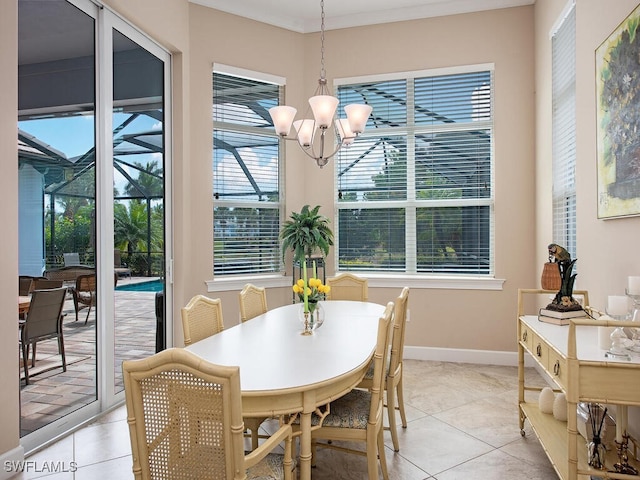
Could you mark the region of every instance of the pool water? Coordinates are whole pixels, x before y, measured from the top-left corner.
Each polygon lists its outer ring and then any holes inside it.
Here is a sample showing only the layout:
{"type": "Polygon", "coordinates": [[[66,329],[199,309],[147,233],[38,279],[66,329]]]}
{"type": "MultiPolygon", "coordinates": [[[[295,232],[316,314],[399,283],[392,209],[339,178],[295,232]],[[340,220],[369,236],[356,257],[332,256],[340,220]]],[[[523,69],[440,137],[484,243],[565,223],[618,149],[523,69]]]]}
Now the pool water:
{"type": "Polygon", "coordinates": [[[155,280],[136,283],[125,284],[116,286],[115,289],[119,291],[134,291],[155,292],[164,291],[164,281],[161,279],[157,279],[155,280]]]}

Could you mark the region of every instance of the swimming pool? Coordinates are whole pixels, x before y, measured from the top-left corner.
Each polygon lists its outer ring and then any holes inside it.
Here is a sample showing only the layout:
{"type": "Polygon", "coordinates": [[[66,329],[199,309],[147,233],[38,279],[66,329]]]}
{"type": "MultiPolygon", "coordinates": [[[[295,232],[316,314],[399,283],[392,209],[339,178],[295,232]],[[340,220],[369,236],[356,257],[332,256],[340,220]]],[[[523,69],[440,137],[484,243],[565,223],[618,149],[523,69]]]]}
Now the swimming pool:
{"type": "Polygon", "coordinates": [[[164,281],[161,279],[157,279],[155,280],[141,282],[125,284],[116,286],[115,289],[119,291],[134,291],[155,292],[164,291],[164,281]]]}

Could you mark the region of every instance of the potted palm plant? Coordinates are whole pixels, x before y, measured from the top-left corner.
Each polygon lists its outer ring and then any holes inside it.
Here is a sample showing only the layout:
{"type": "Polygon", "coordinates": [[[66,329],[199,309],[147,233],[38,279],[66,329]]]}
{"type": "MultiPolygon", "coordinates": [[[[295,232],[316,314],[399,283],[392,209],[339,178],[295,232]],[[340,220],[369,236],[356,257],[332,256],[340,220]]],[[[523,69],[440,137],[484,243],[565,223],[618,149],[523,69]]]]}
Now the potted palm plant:
{"type": "Polygon", "coordinates": [[[293,254],[294,286],[293,284],[294,300],[297,295],[302,303],[301,318],[304,322],[304,334],[308,335],[316,328],[322,324],[323,313],[318,300],[323,299],[328,287],[324,286],[318,276],[316,267],[324,267],[324,257],[328,255],[330,246],[333,245],[333,233],[329,225],[329,219],[319,213],[320,205],[312,208],[308,205],[304,205],[299,213],[293,211],[289,220],[285,221],[280,232],[283,258],[288,250],[292,250],[293,254]],[[300,267],[301,278],[296,281],[295,274],[296,265],[300,267]],[[318,252],[322,255],[317,259],[312,256],[318,252]],[[312,268],[311,273],[307,274],[307,268],[312,268]]]}
{"type": "Polygon", "coordinates": [[[330,222],[328,218],[318,213],[320,208],[319,205],[312,208],[308,205],[304,205],[299,213],[292,212],[289,220],[285,221],[280,232],[283,260],[287,250],[292,250],[294,263],[298,262],[301,264],[308,259],[314,254],[319,251],[323,258],[329,253],[329,249],[333,244],[333,233],[329,225],[330,222]]]}

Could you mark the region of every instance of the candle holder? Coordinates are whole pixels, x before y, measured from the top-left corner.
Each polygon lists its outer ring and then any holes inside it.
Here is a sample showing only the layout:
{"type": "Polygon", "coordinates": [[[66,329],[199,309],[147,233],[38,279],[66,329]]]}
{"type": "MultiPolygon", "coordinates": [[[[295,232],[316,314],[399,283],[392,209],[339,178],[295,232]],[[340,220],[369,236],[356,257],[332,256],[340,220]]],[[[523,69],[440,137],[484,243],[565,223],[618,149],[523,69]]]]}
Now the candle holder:
{"type": "MultiPolygon", "coordinates": [[[[628,338],[622,327],[616,327],[610,335],[611,342],[609,350],[605,354],[606,357],[622,360],[632,360],[627,349],[627,342],[628,338]]],[[[619,320],[620,321],[629,319],[629,314],[622,315],[614,314],[607,312],[608,315],[615,320],[619,320]]]]}
{"type": "Polygon", "coordinates": [[[301,333],[301,335],[307,336],[308,335],[312,335],[313,331],[313,327],[309,320],[310,314],[307,310],[303,313],[304,321],[303,319],[304,325],[304,329],[301,333]]]}
{"type": "Polygon", "coordinates": [[[622,437],[622,442],[615,442],[617,450],[618,458],[618,462],[614,464],[614,471],[618,473],[630,475],[638,475],[638,471],[635,467],[631,466],[628,462],[628,447],[629,435],[625,432],[622,437]]]}
{"type": "MultiPolygon", "coordinates": [[[[640,323],[640,294],[635,294],[629,293],[628,289],[624,292],[626,292],[627,296],[633,300],[633,311],[631,315],[631,321],[640,323]]],[[[637,353],[640,353],[640,327],[631,329],[632,337],[632,344],[627,348],[630,350],[637,353]]]]}

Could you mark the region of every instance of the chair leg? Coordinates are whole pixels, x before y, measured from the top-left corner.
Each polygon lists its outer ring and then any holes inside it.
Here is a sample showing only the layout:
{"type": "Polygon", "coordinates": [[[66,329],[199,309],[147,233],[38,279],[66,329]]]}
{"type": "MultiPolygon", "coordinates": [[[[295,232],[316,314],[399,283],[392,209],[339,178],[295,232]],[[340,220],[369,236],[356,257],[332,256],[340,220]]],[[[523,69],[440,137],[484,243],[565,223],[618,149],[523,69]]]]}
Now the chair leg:
{"type": "Polygon", "coordinates": [[[28,361],[28,352],[29,346],[25,343],[27,342],[23,342],[21,346],[22,346],[23,367],[25,378],[25,385],[29,385],[28,361]]]}
{"type": "Polygon", "coordinates": [[[378,429],[377,433],[372,432],[371,436],[367,432],[366,452],[368,476],[368,480],[379,479],[378,468],[378,463],[382,469],[384,479],[388,480],[388,475],[386,475],[386,459],[384,456],[384,441],[383,432],[384,430],[381,424],[378,429]]]}
{"type": "Polygon", "coordinates": [[[258,437],[258,433],[259,433],[257,428],[251,430],[251,436],[252,450],[256,450],[258,447],[258,442],[259,438],[258,437]]]}
{"type": "Polygon", "coordinates": [[[79,304],[78,300],[77,295],[74,290],[74,292],[73,297],[75,313],[75,321],[78,321],[79,304]]]}
{"type": "Polygon", "coordinates": [[[388,417],[389,427],[391,434],[394,451],[397,452],[399,451],[399,443],[398,439],[396,419],[395,410],[395,399],[394,378],[389,376],[387,380],[386,395],[386,402],[388,417]]]}
{"type": "MultiPolygon", "coordinates": [[[[32,345],[32,362],[31,366],[34,367],[35,367],[36,349],[37,342],[33,342],[32,345]]],[[[28,350],[27,351],[28,353],[28,350]]]]}
{"type": "MultiPolygon", "coordinates": [[[[63,372],[67,371],[66,357],[65,353],[64,342],[63,338],[62,331],[60,331],[60,335],[58,337],[58,346],[59,354],[61,355],[62,361],[63,372]]],[[[60,324],[62,323],[61,321],[60,324]]]]}
{"type": "Polygon", "coordinates": [[[403,395],[403,376],[401,371],[400,376],[396,389],[398,408],[400,412],[402,424],[402,428],[407,428],[407,422],[405,409],[403,395]]]}
{"type": "Polygon", "coordinates": [[[90,312],[93,305],[93,301],[92,299],[88,307],[87,315],[85,319],[85,325],[87,324],[90,312]]]}
{"type": "MultiPolygon", "coordinates": [[[[383,428],[380,428],[378,433],[377,440],[377,449],[381,469],[384,480],[389,480],[385,451],[384,440],[383,428]]],[[[377,463],[376,461],[375,470],[375,477],[372,478],[378,478],[377,471],[377,463]]],[[[371,471],[369,471],[369,478],[371,478],[371,471]]]]}

